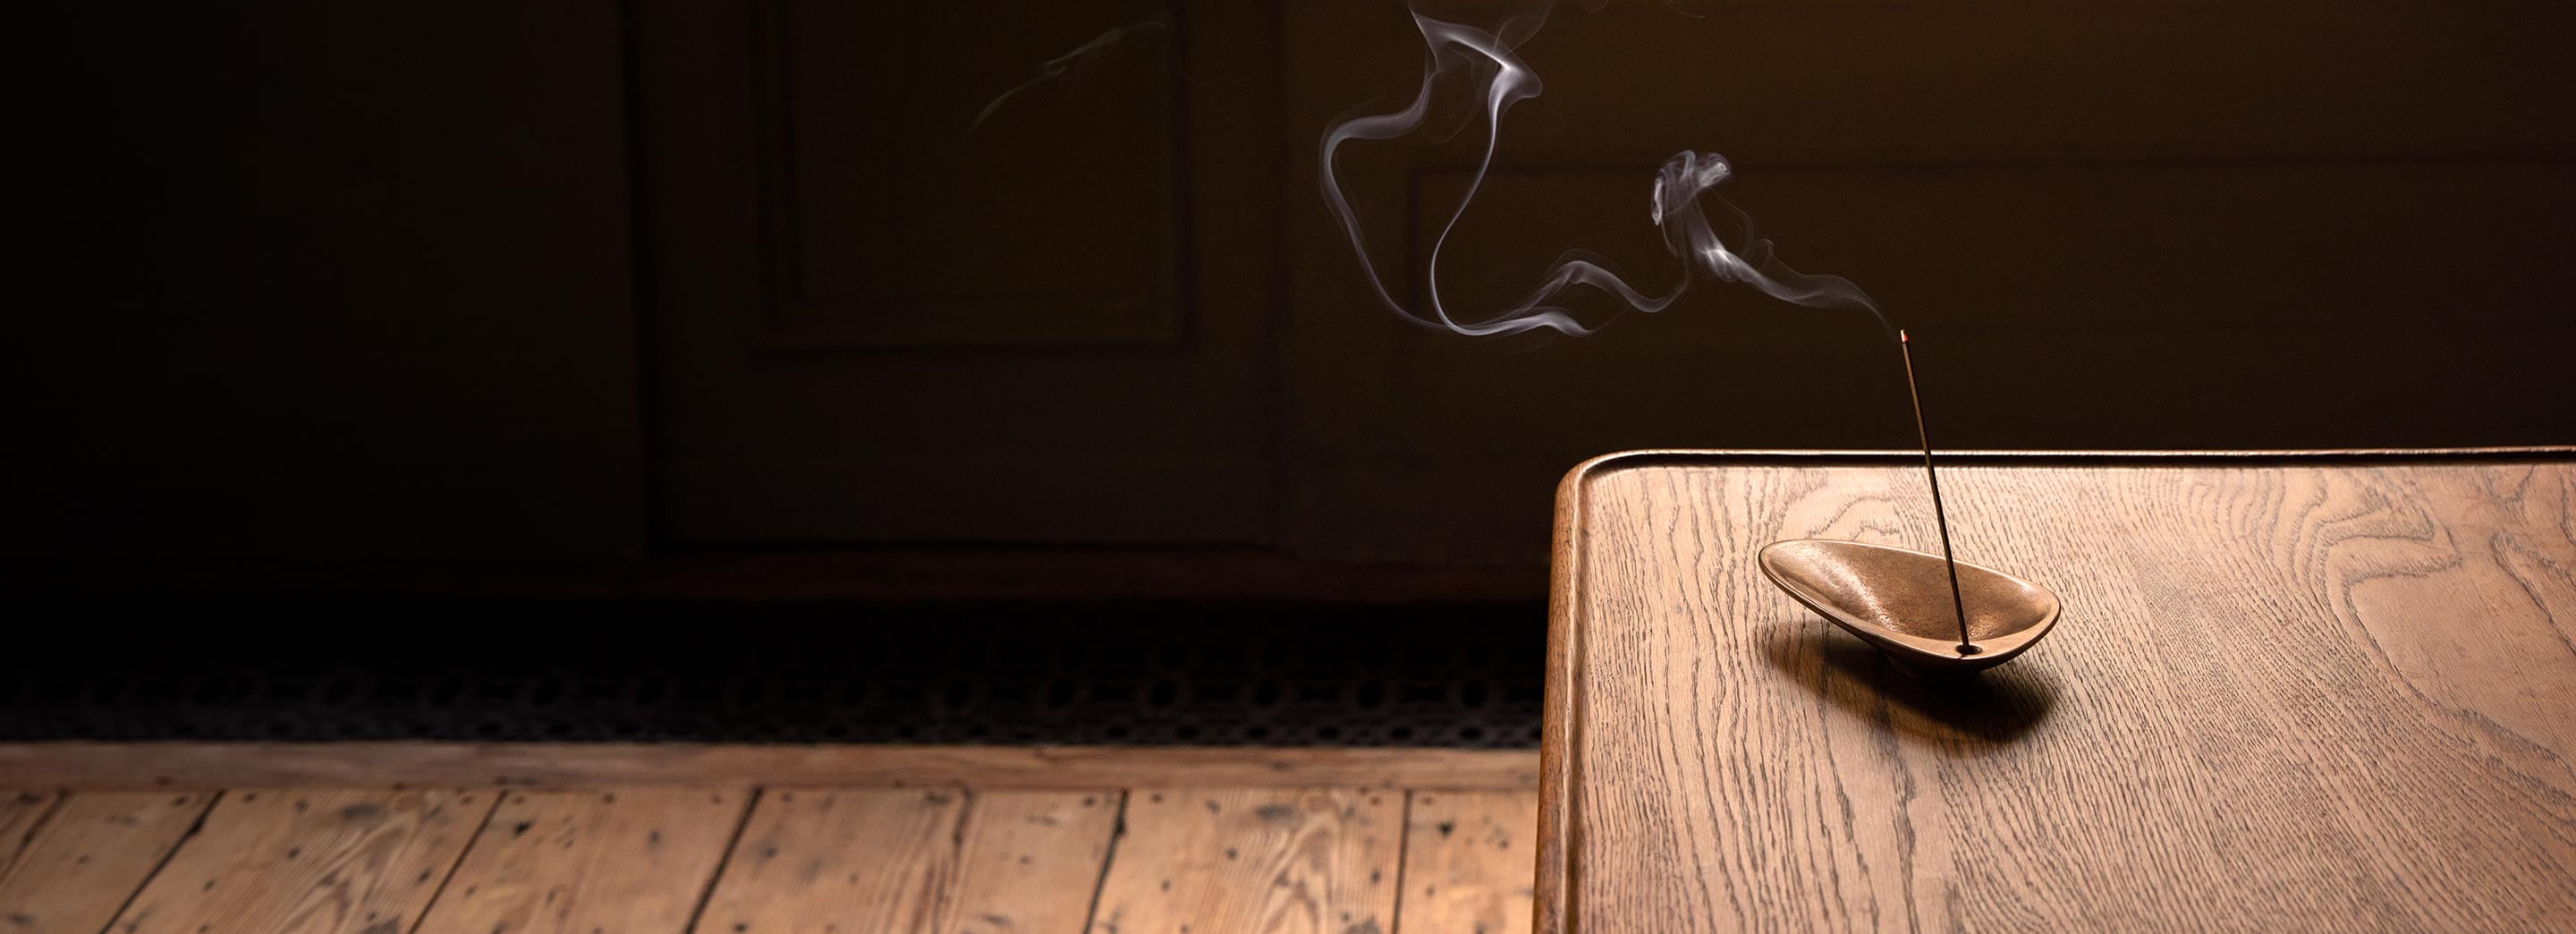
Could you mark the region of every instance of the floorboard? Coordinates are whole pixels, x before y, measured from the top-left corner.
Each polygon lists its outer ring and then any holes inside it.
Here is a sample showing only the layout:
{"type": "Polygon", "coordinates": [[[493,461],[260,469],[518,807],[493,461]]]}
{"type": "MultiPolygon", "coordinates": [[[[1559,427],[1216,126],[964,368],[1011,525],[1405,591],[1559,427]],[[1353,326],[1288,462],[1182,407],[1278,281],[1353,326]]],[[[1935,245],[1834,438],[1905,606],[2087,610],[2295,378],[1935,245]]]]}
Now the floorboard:
{"type": "Polygon", "coordinates": [[[1215,934],[1219,932],[1378,934],[1393,926],[1402,820],[1402,793],[1367,790],[1168,789],[1131,791],[1125,817],[1127,829],[1105,880],[1089,930],[1098,934],[1215,934]]]}
{"type": "Polygon", "coordinates": [[[961,789],[798,789],[773,790],[759,800],[702,916],[698,931],[749,934],[788,932],[843,934],[926,930],[956,872],[956,838],[968,795],[961,789]]]}
{"type": "Polygon", "coordinates": [[[1020,786],[993,784],[708,787],[687,783],[445,790],[390,787],[0,792],[0,934],[323,934],[752,934],[756,932],[998,934],[1229,934],[1235,932],[1350,934],[1520,934],[1529,930],[1535,791],[1240,785],[1091,787],[1020,786]]]}
{"type": "Polygon", "coordinates": [[[57,805],[61,797],[58,792],[29,790],[20,791],[0,790],[0,873],[6,873],[18,855],[31,840],[46,818],[57,805]]]}
{"type": "Polygon", "coordinates": [[[116,934],[403,934],[417,922],[492,807],[493,792],[418,790],[251,790],[223,795],[207,814],[202,829],[182,846],[113,922],[116,934]]]}
{"type": "Polygon", "coordinates": [[[1034,791],[977,792],[971,799],[958,862],[960,869],[953,896],[942,899],[941,917],[934,930],[962,934],[1023,934],[1030,931],[1076,934],[1084,928],[1117,834],[1122,794],[1114,789],[1076,792],[1034,791]]]}
{"type": "Polygon", "coordinates": [[[1526,934],[1531,930],[1537,801],[1535,792],[1475,792],[1415,791],[1409,800],[1404,862],[1404,887],[1398,930],[1404,934],[1526,934]]]}
{"type": "Polygon", "coordinates": [[[597,932],[679,932],[687,925],[745,815],[751,794],[746,790],[650,788],[574,792],[509,792],[485,825],[416,934],[593,934],[597,932]]]}
{"type": "Polygon", "coordinates": [[[106,928],[126,902],[194,828],[212,802],[213,793],[83,791],[68,796],[30,835],[15,859],[0,868],[0,929],[15,934],[66,932],[94,934],[106,928]]]}

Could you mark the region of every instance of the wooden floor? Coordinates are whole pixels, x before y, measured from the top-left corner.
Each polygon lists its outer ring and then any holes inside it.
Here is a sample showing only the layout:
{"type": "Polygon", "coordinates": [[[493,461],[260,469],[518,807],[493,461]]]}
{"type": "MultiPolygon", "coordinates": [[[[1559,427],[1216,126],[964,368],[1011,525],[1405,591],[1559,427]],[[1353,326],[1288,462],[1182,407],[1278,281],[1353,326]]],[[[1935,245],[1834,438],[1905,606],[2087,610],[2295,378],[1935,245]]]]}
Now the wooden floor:
{"type": "Polygon", "coordinates": [[[0,790],[0,933],[185,934],[312,932],[476,934],[658,932],[1063,932],[1213,934],[1242,931],[1366,934],[1528,931],[1537,794],[1529,788],[1191,786],[1060,788],[755,785],[720,787],[551,781],[538,788],[359,786],[0,790]]]}

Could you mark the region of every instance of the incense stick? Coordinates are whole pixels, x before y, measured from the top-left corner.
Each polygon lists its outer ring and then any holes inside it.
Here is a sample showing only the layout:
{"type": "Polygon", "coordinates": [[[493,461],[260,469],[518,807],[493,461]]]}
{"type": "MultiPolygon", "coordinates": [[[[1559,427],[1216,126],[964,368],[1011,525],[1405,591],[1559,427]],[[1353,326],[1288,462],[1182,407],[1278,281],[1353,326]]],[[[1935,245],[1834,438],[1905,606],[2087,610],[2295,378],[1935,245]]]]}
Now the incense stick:
{"type": "Polygon", "coordinates": [[[1910,339],[1904,330],[1899,330],[1900,349],[1904,359],[1907,383],[1924,458],[1924,462],[1934,508],[1959,630],[1958,652],[1963,655],[1977,654],[1980,650],[1971,639],[1958,581],[1957,563],[1953,555],[1943,502],[1933,461],[1932,450],[1925,427],[1920,399],[1910,355],[1910,339]]]}

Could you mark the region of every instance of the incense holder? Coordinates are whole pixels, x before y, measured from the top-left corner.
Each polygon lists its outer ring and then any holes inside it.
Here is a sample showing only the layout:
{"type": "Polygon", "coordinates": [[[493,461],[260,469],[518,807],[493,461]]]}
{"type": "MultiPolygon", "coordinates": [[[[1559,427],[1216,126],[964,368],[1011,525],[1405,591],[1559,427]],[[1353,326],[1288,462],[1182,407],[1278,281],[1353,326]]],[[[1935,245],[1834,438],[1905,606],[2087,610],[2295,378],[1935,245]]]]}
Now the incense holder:
{"type": "Polygon", "coordinates": [[[1958,603],[1954,604],[1948,566],[1942,556],[1900,548],[1852,541],[1803,539],[1770,543],[1757,556],[1763,574],[1799,602],[1910,667],[1927,672],[1971,672],[2004,663],[2029,648],[2051,629],[2061,613],[2057,595],[2040,585],[2000,571],[1967,562],[1957,562],[1958,603]],[[1961,651],[1958,606],[1963,603],[1974,653],[1961,651]]]}

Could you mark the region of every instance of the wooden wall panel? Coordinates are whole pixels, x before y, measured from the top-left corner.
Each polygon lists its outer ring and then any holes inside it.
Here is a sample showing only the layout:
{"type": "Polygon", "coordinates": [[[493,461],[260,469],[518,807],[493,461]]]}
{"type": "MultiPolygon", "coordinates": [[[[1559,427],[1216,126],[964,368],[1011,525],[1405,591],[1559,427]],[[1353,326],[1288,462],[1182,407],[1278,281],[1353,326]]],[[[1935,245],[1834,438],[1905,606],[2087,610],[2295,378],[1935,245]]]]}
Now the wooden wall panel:
{"type": "Polygon", "coordinates": [[[891,7],[779,1],[753,4],[753,85],[763,226],[760,248],[770,287],[762,344],[773,347],[1167,342],[1177,337],[1176,268],[1178,16],[1171,6],[1115,0],[1031,5],[1000,20],[987,6],[918,2],[891,7]]]}
{"type": "Polygon", "coordinates": [[[14,457],[1,488],[15,547],[35,561],[109,565],[130,578],[164,563],[256,566],[473,559],[618,559],[643,553],[645,526],[622,51],[616,7],[604,4],[463,9],[435,3],[42,5],[25,34],[45,36],[17,60],[31,80],[21,117],[29,198],[14,211],[41,242],[18,286],[4,379],[14,457]]]}
{"type": "MultiPolygon", "coordinates": [[[[1909,440],[1888,355],[1865,325],[1707,286],[1670,311],[1582,341],[1483,343],[1415,330],[1376,306],[1319,198],[1314,157],[1323,128],[1354,109],[1401,103],[1423,60],[1402,3],[1125,0],[979,5],[646,2],[466,17],[424,5],[48,11],[29,110],[31,227],[44,231],[9,392],[21,430],[9,514],[43,562],[637,557],[657,516],[676,545],[958,542],[1284,546],[1309,558],[1535,564],[1551,480],[1583,455],[1643,446],[1899,446],[1909,440]]],[[[1559,9],[1523,50],[1547,89],[1512,113],[1495,178],[1446,255],[1455,301],[1472,308],[1524,290],[1560,250],[1589,247],[1652,280],[1671,274],[1643,208],[1654,166],[1683,148],[1725,152],[1742,172],[1720,191],[1751,209],[1794,265],[1852,276],[1920,334],[1937,442],[1965,446],[2330,446],[2562,441],[2576,413],[2555,380],[2571,274],[2554,254],[2576,229],[2576,16],[2557,4],[2247,3],[1619,3],[1559,9]]],[[[1344,170],[1385,268],[1418,278],[1428,230],[1473,158],[1473,131],[1448,142],[1355,145],[1344,170]]]]}
{"type": "MultiPolygon", "coordinates": [[[[1526,124],[1509,151],[1516,160],[1659,160],[1684,146],[1718,150],[1755,163],[1831,160],[1871,164],[2003,158],[2138,160],[2200,156],[2281,157],[2563,152],[2576,135],[2564,116],[2576,103],[2559,50],[2571,36],[2567,15],[2547,3],[2506,3],[2446,9],[2371,0],[2185,2],[1774,3],[1723,0],[1672,6],[1617,2],[1600,11],[1560,8],[1523,52],[1547,88],[1517,119],[1526,124]]],[[[1377,10],[1329,14],[1352,21],[1377,10]]]]}
{"type": "Polygon", "coordinates": [[[666,519],[681,544],[968,541],[1264,544],[1272,538],[1273,341],[1276,47],[1262,7],[1113,1],[1060,5],[842,7],[805,3],[641,4],[636,9],[649,266],[666,519]]]}

